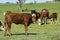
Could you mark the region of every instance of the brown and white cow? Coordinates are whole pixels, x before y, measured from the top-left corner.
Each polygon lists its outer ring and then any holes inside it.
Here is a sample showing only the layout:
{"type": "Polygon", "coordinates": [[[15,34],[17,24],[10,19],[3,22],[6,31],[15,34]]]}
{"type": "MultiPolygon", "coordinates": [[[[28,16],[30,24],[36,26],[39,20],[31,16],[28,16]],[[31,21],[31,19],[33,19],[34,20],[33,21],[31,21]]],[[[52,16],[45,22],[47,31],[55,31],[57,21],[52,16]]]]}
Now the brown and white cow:
{"type": "Polygon", "coordinates": [[[51,23],[53,24],[57,22],[57,13],[55,13],[57,12],[53,13],[48,17],[51,19],[51,23]]]}
{"type": "Polygon", "coordinates": [[[23,24],[25,29],[25,33],[27,36],[28,27],[32,22],[32,18],[31,14],[27,13],[15,13],[9,11],[5,12],[4,11],[5,21],[5,31],[4,35],[6,35],[7,30],[8,31],[10,36],[11,34],[11,30],[10,32],[11,26],[12,23],[19,24],[23,24]]]}
{"type": "Polygon", "coordinates": [[[47,9],[43,9],[41,10],[40,19],[38,19],[38,24],[41,25],[42,23],[43,18],[44,19],[44,23],[47,24],[47,20],[49,17],[49,11],[47,9]]]}
{"type": "Polygon", "coordinates": [[[3,25],[1,21],[0,22],[0,30],[4,30],[3,31],[5,30],[3,25]]]}

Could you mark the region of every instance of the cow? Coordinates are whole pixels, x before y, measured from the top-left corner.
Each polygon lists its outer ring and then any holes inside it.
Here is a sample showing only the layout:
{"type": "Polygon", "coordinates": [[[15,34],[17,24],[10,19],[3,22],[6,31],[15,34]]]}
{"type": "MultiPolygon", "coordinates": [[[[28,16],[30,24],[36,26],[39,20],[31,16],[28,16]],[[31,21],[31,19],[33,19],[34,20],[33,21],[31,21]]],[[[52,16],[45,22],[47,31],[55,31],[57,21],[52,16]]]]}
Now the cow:
{"type": "Polygon", "coordinates": [[[34,23],[39,19],[40,15],[40,13],[35,11],[36,10],[31,10],[32,18],[33,23],[34,23]]]}
{"type": "Polygon", "coordinates": [[[53,24],[57,22],[57,13],[56,12],[52,13],[49,17],[50,20],[51,18],[51,23],[53,24]]]}
{"type": "Polygon", "coordinates": [[[4,11],[5,21],[5,27],[4,36],[6,36],[8,30],[10,37],[11,35],[11,30],[10,32],[11,26],[12,23],[19,24],[23,24],[25,29],[25,33],[27,36],[28,27],[32,22],[32,18],[31,14],[27,13],[15,13],[10,11],[6,11],[5,13],[4,11]]]}
{"type": "Polygon", "coordinates": [[[0,20],[0,30],[4,31],[4,29],[5,31],[4,26],[0,20]]]}
{"type": "Polygon", "coordinates": [[[49,11],[47,9],[43,9],[41,10],[40,19],[38,19],[38,24],[41,25],[44,18],[44,24],[47,24],[47,20],[49,17],[49,11]]]}

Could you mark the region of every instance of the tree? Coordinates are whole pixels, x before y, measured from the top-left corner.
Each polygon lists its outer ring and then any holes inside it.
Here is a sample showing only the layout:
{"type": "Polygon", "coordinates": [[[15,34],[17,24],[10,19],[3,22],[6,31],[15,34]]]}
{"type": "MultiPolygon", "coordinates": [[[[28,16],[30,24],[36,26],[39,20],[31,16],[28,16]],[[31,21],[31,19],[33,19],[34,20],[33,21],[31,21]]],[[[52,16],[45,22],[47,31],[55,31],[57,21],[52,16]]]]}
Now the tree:
{"type": "Polygon", "coordinates": [[[18,0],[19,7],[19,11],[22,12],[22,7],[23,3],[27,0],[18,0]]]}
{"type": "Polygon", "coordinates": [[[6,4],[10,4],[10,2],[6,2],[6,4]]]}
{"type": "Polygon", "coordinates": [[[38,3],[36,2],[38,1],[34,0],[34,4],[38,3]]]}
{"type": "Polygon", "coordinates": [[[57,2],[55,1],[60,1],[60,0],[53,0],[53,1],[57,2]]]}
{"type": "Polygon", "coordinates": [[[22,0],[18,0],[19,7],[19,11],[22,12],[22,2],[23,4],[22,0]]]}
{"type": "Polygon", "coordinates": [[[23,0],[23,3],[27,2],[25,1],[27,0],[23,0]]]}

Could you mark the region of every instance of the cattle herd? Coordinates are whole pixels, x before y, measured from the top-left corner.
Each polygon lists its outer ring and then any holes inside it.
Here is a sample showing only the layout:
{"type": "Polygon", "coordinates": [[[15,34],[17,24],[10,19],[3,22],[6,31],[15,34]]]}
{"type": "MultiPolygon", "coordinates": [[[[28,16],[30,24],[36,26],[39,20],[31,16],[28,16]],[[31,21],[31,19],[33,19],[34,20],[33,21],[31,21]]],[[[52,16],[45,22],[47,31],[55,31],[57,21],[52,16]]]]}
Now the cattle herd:
{"type": "Polygon", "coordinates": [[[52,15],[49,15],[49,11],[46,9],[42,9],[41,12],[36,12],[35,10],[31,10],[31,13],[16,13],[9,11],[4,12],[4,19],[5,17],[4,26],[0,20],[0,30],[4,30],[4,36],[6,36],[7,32],[8,32],[11,37],[11,33],[12,34],[10,30],[11,30],[11,24],[14,23],[17,25],[18,24],[23,24],[25,29],[25,33],[27,36],[28,26],[32,23],[38,23],[38,25],[42,25],[44,21],[44,24],[47,24],[48,23],[47,20],[50,19],[52,24],[56,23],[57,19],[57,13],[56,12],[52,13],[50,14],[52,15]]]}

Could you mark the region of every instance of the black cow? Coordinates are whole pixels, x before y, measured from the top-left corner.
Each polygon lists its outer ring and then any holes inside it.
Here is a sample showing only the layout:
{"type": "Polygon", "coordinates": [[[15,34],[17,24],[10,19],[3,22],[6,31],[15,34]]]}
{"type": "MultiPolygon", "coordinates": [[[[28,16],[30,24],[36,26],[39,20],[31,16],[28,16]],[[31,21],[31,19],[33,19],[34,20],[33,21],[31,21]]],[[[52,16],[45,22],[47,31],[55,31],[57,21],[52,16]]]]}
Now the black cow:
{"type": "Polygon", "coordinates": [[[32,21],[35,23],[39,18],[40,17],[40,13],[35,11],[36,10],[31,10],[32,17],[32,21]]]}

